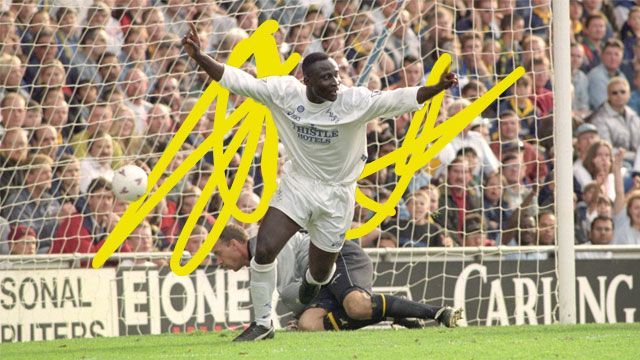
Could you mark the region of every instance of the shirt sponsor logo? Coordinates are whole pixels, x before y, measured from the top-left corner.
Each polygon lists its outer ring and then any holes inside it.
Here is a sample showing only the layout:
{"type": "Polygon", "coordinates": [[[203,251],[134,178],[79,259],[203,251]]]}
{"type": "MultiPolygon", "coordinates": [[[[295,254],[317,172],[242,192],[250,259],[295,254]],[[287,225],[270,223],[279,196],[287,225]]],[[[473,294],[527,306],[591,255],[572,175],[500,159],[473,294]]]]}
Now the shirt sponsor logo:
{"type": "Polygon", "coordinates": [[[326,144],[330,144],[332,139],[339,136],[339,131],[336,129],[330,129],[326,130],[317,128],[313,126],[308,126],[298,125],[292,122],[292,128],[297,134],[298,139],[311,143],[326,144]]]}
{"type": "Polygon", "coordinates": [[[287,115],[295,121],[300,122],[301,120],[301,116],[300,116],[293,111],[289,111],[288,110],[287,115]]]}
{"type": "Polygon", "coordinates": [[[340,120],[338,116],[334,113],[333,113],[331,109],[327,109],[326,112],[330,119],[330,121],[334,123],[338,123],[340,120]]]}

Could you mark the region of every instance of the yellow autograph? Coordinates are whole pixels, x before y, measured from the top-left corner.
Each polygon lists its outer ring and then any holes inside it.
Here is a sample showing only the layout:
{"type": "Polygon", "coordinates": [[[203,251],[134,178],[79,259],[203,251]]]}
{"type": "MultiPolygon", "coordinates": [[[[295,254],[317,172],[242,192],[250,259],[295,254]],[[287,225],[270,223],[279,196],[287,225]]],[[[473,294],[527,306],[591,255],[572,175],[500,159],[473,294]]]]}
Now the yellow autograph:
{"type": "MultiPolygon", "coordinates": [[[[178,238],[170,263],[173,272],[182,276],[190,274],[208,255],[231,217],[246,223],[257,222],[266,212],[271,198],[276,189],[278,139],[276,127],[269,110],[263,105],[247,98],[227,119],[226,114],[229,92],[213,81],[205,91],[173,138],[149,175],[149,185],[146,195],[129,206],[92,261],[93,268],[100,268],[150,212],[208,151],[213,150],[215,170],[203,190],[178,238]],[[150,192],[212,101],[217,98],[213,131],[179,166],[155,192],[150,192]],[[188,238],[196,222],[217,187],[224,204],[211,231],[202,246],[185,265],[180,263],[188,238]],[[249,172],[263,127],[265,132],[261,169],[264,182],[263,196],[255,211],[246,214],[237,207],[236,203],[249,172]],[[231,187],[228,187],[224,170],[229,166],[234,154],[245,143],[242,159],[231,187]],[[237,132],[225,150],[223,143],[224,135],[237,125],[237,132]]],[[[395,163],[399,178],[398,183],[387,202],[381,204],[372,200],[357,190],[356,199],[362,206],[374,211],[375,215],[359,228],[350,230],[346,235],[348,239],[357,238],[373,230],[388,216],[394,214],[394,209],[406,189],[413,174],[427,163],[450,141],[503,92],[524,74],[524,69],[519,67],[471,105],[450,119],[435,128],[435,123],[444,95],[444,91],[426,103],[414,116],[402,146],[393,152],[367,165],[360,177],[365,177],[395,163]]],[[[241,41],[233,50],[227,63],[238,68],[254,55],[258,77],[290,74],[302,57],[295,53],[281,64],[274,35],[279,25],[275,20],[265,21],[249,38],[241,41]]],[[[451,62],[451,57],[446,54],[438,59],[427,81],[428,85],[434,85],[451,62]]]]}

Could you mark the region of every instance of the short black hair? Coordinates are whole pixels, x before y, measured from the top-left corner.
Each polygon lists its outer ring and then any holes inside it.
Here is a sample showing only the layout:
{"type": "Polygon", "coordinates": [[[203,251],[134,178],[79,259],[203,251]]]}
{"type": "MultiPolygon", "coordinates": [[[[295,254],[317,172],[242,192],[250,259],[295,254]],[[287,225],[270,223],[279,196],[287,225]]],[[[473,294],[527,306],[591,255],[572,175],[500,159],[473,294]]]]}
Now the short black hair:
{"type": "Polygon", "coordinates": [[[612,230],[613,230],[615,225],[613,219],[610,217],[602,215],[598,215],[595,219],[592,220],[590,227],[590,231],[593,232],[595,223],[598,222],[610,222],[612,226],[612,230]]]}
{"type": "Polygon", "coordinates": [[[330,58],[326,53],[320,52],[315,52],[310,54],[305,57],[302,63],[302,67],[303,75],[307,75],[310,68],[313,64],[320,61],[324,61],[330,59],[330,58]]]}

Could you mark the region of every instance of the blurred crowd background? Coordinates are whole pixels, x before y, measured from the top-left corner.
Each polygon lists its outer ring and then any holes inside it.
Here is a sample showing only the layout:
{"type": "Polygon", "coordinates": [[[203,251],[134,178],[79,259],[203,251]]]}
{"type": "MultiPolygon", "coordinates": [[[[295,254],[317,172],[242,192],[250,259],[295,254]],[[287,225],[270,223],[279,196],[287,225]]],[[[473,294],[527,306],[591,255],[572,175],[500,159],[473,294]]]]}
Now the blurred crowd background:
{"type": "MultiPolygon", "coordinates": [[[[205,52],[224,63],[233,48],[267,19],[276,19],[281,26],[275,35],[283,60],[293,53],[328,52],[338,63],[343,85],[352,86],[365,68],[378,38],[388,32],[381,58],[375,64],[365,86],[376,91],[423,84],[437,58],[445,52],[453,55],[452,71],[459,75],[460,85],[448,91],[438,118],[438,124],[462,110],[521,64],[527,73],[477,118],[427,166],[416,173],[395,214],[376,229],[358,240],[363,247],[506,246],[555,244],[554,120],[573,123],[575,244],[640,244],[640,117],[640,9],[634,1],[570,0],[571,33],[572,119],[557,119],[553,114],[550,0],[406,0],[400,10],[396,0],[165,0],[50,0],[3,0],[0,15],[0,254],[92,253],[98,250],[129,204],[114,198],[110,182],[115,169],[131,162],[150,171],[211,80],[189,60],[180,43],[190,23],[196,24],[205,52]],[[398,10],[397,22],[389,21],[398,10]]],[[[217,167],[208,153],[133,232],[119,251],[145,252],[171,250],[204,185],[217,167]]],[[[369,163],[401,147],[413,113],[390,119],[373,119],[367,126],[369,163]]],[[[254,154],[237,154],[231,164],[237,166],[241,156],[252,156],[255,161],[236,206],[250,213],[262,199],[261,148],[254,154]]],[[[161,183],[213,130],[215,102],[197,125],[161,179],[161,183]]],[[[384,203],[398,181],[393,166],[361,180],[360,189],[372,199],[384,203]]],[[[218,194],[213,196],[188,241],[186,252],[195,253],[213,225],[222,203],[218,194]]],[[[356,204],[354,227],[367,221],[374,213],[356,204]]],[[[246,99],[232,94],[228,108],[229,114],[246,99]]],[[[547,253],[518,254],[518,258],[546,258],[547,253]]],[[[257,232],[257,224],[240,224],[253,237],[257,232]]],[[[278,159],[281,168],[288,158],[282,147],[278,159]]],[[[242,68],[255,75],[255,65],[249,62],[242,68]]],[[[228,181],[234,180],[234,167],[225,170],[228,181]]],[[[301,70],[297,68],[291,75],[301,78],[301,70]]],[[[162,265],[141,259],[139,264],[162,265]]],[[[611,256],[601,253],[580,256],[611,256]]]]}

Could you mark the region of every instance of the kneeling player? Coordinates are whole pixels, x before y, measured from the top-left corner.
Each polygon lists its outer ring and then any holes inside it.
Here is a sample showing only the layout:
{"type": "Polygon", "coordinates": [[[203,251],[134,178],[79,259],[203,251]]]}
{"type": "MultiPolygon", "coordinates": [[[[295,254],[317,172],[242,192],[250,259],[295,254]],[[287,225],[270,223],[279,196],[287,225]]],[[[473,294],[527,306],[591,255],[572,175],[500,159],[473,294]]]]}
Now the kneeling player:
{"type": "MultiPolygon", "coordinates": [[[[408,327],[417,327],[422,322],[407,320],[413,318],[421,320],[432,319],[448,327],[454,327],[461,317],[462,309],[456,309],[426,305],[395,296],[372,293],[373,265],[367,254],[354,241],[346,241],[336,261],[336,272],[329,284],[323,287],[319,295],[306,307],[298,300],[298,289],[308,266],[309,235],[298,231],[287,243],[277,258],[277,289],[284,304],[299,318],[298,329],[308,331],[331,330],[354,330],[392,318],[396,324],[408,327]]],[[[249,266],[255,248],[256,238],[249,239],[243,228],[233,225],[228,225],[224,229],[213,250],[219,266],[236,271],[249,266]]],[[[272,334],[262,338],[272,338],[272,334]]]]}

